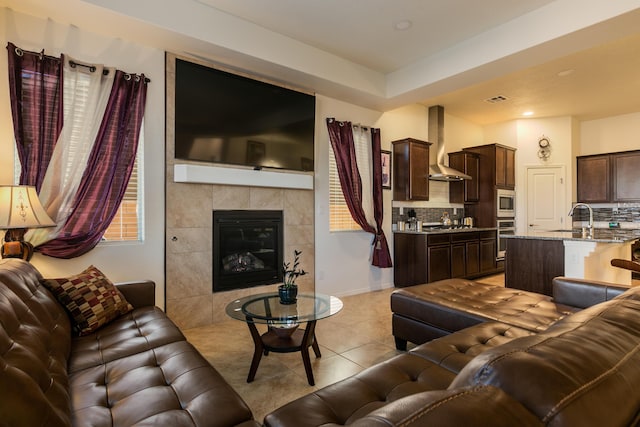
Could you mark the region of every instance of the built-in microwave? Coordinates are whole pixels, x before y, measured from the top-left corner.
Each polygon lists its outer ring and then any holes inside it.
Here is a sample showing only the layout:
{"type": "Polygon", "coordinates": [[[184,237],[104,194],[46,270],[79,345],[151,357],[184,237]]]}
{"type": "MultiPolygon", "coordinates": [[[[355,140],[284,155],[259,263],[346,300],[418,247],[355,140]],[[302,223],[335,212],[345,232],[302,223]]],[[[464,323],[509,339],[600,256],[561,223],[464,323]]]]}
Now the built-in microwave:
{"type": "Polygon", "coordinates": [[[501,217],[507,217],[511,218],[515,217],[515,191],[511,190],[497,189],[496,203],[497,209],[496,216],[500,218],[501,217]]]}

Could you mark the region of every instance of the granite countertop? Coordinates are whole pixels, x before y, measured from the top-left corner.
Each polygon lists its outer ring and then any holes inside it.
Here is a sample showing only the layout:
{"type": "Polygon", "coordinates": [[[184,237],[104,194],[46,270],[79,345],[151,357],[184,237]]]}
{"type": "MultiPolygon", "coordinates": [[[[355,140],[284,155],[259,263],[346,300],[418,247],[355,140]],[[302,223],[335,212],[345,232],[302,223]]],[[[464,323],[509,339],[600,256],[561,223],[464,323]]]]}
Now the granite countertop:
{"type": "Polygon", "coordinates": [[[435,226],[423,225],[422,231],[400,230],[393,230],[394,233],[417,234],[435,234],[458,233],[470,232],[485,231],[495,231],[498,229],[495,227],[485,228],[477,227],[455,228],[443,228],[439,226],[435,226]]]}
{"type": "Polygon", "coordinates": [[[520,239],[559,240],[568,241],[585,241],[603,243],[625,243],[640,239],[640,229],[619,229],[595,228],[591,236],[586,231],[583,233],[582,229],[562,230],[543,230],[520,232],[513,235],[500,235],[501,238],[520,239]]]}

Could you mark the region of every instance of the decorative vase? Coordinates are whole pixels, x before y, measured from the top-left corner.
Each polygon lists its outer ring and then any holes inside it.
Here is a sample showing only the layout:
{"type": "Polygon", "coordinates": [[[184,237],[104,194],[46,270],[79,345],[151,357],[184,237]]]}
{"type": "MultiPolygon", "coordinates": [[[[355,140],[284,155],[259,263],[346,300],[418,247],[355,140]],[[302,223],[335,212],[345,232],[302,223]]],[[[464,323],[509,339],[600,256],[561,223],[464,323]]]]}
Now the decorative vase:
{"type": "Polygon", "coordinates": [[[280,285],[278,288],[279,297],[281,303],[287,305],[296,303],[297,299],[298,288],[297,285],[289,285],[291,286],[280,285]]]}

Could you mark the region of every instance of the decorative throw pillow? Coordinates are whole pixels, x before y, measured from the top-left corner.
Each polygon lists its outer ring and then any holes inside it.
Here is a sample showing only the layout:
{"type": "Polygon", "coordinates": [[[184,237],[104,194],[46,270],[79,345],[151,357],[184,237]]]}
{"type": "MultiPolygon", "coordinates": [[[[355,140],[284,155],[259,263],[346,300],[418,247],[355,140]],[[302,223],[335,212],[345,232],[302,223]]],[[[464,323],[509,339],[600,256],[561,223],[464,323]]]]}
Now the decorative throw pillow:
{"type": "Polygon", "coordinates": [[[110,280],[98,269],[92,265],[79,274],[67,278],[45,279],[41,282],[51,291],[71,315],[75,328],[80,335],[88,335],[118,317],[134,309],[110,280]]]}

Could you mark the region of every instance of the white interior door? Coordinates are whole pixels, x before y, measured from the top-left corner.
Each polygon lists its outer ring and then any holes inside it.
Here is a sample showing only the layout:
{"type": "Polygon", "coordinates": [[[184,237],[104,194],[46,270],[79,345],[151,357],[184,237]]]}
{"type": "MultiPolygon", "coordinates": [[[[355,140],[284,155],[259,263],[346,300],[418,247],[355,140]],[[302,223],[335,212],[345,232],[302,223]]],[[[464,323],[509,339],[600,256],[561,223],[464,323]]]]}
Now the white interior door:
{"type": "Polygon", "coordinates": [[[527,168],[527,225],[529,230],[552,230],[568,228],[566,218],[567,213],[564,211],[565,189],[565,171],[563,166],[531,166],[527,168]]]}

